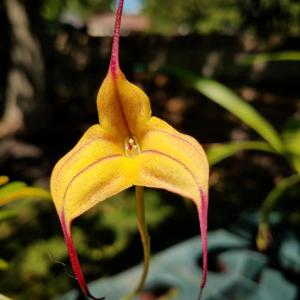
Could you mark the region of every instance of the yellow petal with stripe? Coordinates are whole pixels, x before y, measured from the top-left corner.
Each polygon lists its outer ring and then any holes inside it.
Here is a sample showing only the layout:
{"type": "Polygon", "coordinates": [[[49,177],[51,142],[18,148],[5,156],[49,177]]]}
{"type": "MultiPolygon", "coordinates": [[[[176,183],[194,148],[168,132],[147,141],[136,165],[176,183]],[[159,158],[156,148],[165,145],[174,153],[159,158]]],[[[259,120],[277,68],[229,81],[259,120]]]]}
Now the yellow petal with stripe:
{"type": "MultiPolygon", "coordinates": [[[[156,169],[162,169],[163,172],[170,172],[173,176],[172,166],[166,169],[161,164],[159,159],[163,159],[162,156],[168,157],[169,162],[173,161],[175,165],[185,169],[185,172],[176,174],[176,180],[183,182],[189,181],[191,183],[190,196],[185,196],[193,200],[199,196],[198,192],[195,194],[191,192],[194,189],[191,187],[196,185],[199,189],[200,187],[207,192],[208,186],[208,178],[209,168],[207,159],[204,151],[200,144],[193,138],[187,135],[180,133],[164,121],[153,116],[147,124],[147,131],[143,134],[140,145],[143,153],[147,152],[148,154],[156,152],[161,154],[158,158],[151,162],[156,165],[156,169]],[[194,179],[191,181],[191,177],[194,179]],[[188,171],[189,175],[186,174],[188,171]]],[[[151,166],[150,162],[145,162],[145,166],[151,166]]],[[[194,203],[198,206],[198,202],[194,203]]]]}
{"type": "Polygon", "coordinates": [[[93,206],[109,197],[110,197],[131,186],[131,183],[125,175],[126,163],[126,159],[124,156],[124,147],[122,143],[105,133],[99,125],[95,125],[89,128],[74,148],[57,163],[53,171],[51,178],[51,191],[56,208],[60,217],[63,212],[66,223],[70,223],[75,218],[80,215],[93,206]]]}
{"type": "Polygon", "coordinates": [[[189,136],[180,133],[165,122],[157,118],[153,117],[148,121],[147,128],[140,136],[141,138],[140,142],[141,154],[136,157],[139,172],[133,182],[134,185],[138,185],[164,189],[190,199],[195,203],[198,211],[199,221],[202,240],[202,246],[203,272],[199,299],[201,298],[201,294],[206,282],[207,272],[207,235],[208,201],[208,184],[209,168],[206,156],[201,146],[196,140],[189,136]]]}

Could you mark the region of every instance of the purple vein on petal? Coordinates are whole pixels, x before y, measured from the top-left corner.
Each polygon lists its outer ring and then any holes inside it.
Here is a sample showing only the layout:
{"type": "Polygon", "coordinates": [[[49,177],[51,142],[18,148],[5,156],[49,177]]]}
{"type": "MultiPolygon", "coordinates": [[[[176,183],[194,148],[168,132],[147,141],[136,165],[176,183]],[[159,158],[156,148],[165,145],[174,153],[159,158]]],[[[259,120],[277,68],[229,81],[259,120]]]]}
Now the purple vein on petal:
{"type": "MultiPolygon", "coordinates": [[[[206,284],[207,274],[207,231],[208,209],[208,196],[204,189],[200,187],[199,194],[201,202],[197,204],[198,215],[199,217],[200,230],[202,242],[202,259],[203,257],[202,267],[203,271],[202,276],[200,291],[198,300],[201,300],[202,291],[206,284]]],[[[198,186],[197,181],[191,170],[183,163],[170,155],[164,153],[157,150],[145,150],[141,152],[144,154],[151,153],[155,153],[161,155],[170,159],[176,162],[182,166],[192,177],[196,185],[198,186]]]]}
{"type": "Polygon", "coordinates": [[[87,285],[82,271],[80,265],[76,250],[73,241],[70,228],[70,224],[67,224],[65,221],[64,212],[62,212],[60,221],[67,247],[73,271],[78,282],[81,288],[85,295],[86,295],[90,298],[96,300],[104,300],[105,298],[103,297],[97,298],[92,295],[89,290],[87,285]]]}
{"type": "Polygon", "coordinates": [[[57,181],[63,167],[77,154],[91,144],[97,141],[99,141],[99,138],[95,138],[95,139],[89,141],[81,146],[75,151],[71,153],[70,154],[70,155],[66,157],[66,159],[61,162],[55,176],[55,177],[57,181]]]}
{"type": "Polygon", "coordinates": [[[191,170],[183,163],[181,161],[170,155],[157,150],[145,150],[141,152],[145,154],[150,153],[152,153],[161,155],[170,159],[178,163],[179,164],[190,174],[194,181],[197,187],[198,185],[196,178],[193,174],[191,170]]]}
{"type": "Polygon", "coordinates": [[[102,162],[108,160],[120,157],[122,156],[119,154],[113,154],[115,155],[110,155],[97,160],[90,164],[86,167],[73,176],[69,182],[65,190],[63,198],[63,203],[62,208],[63,212],[65,210],[65,206],[66,196],[69,189],[72,183],[81,175],[93,167],[102,162]]]}
{"type": "Polygon", "coordinates": [[[173,137],[185,143],[190,146],[196,151],[199,156],[201,161],[204,162],[203,159],[202,154],[199,150],[199,149],[196,148],[195,145],[194,145],[189,141],[185,139],[177,134],[177,136],[174,132],[174,134],[164,130],[158,129],[153,129],[146,134],[148,134],[152,132],[152,131],[157,132],[159,132],[173,137]]]}

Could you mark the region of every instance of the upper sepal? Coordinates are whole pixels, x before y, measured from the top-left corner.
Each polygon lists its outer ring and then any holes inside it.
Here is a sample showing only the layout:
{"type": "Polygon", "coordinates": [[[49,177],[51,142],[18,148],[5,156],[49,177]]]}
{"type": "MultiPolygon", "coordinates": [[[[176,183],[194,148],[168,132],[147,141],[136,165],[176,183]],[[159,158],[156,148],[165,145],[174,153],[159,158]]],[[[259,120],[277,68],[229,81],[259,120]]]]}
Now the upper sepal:
{"type": "Polygon", "coordinates": [[[130,136],[136,136],[140,130],[144,128],[151,115],[151,110],[149,98],[141,89],[127,80],[122,72],[118,70],[114,77],[109,71],[99,90],[97,98],[97,105],[100,125],[105,131],[110,132],[113,136],[117,136],[123,141],[130,136]]]}

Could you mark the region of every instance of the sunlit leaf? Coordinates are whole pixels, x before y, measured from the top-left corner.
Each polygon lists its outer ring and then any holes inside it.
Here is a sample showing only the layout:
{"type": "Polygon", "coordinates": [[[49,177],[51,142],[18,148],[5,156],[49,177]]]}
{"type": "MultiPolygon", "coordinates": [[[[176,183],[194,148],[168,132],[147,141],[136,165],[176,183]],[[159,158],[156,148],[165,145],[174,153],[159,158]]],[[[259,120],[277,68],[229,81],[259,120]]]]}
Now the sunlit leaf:
{"type": "Polygon", "coordinates": [[[1,176],[0,177],[0,186],[5,184],[9,182],[9,177],[4,175],[3,175],[1,176]]]}
{"type": "Polygon", "coordinates": [[[17,212],[12,210],[0,210],[0,221],[2,221],[13,218],[14,217],[17,215],[17,212]]]}
{"type": "Polygon", "coordinates": [[[26,184],[22,182],[11,182],[0,188],[0,205],[4,205],[17,200],[26,199],[51,199],[51,196],[49,192],[43,189],[34,187],[30,187],[26,186],[26,184]]]}
{"type": "Polygon", "coordinates": [[[198,76],[188,71],[179,68],[169,67],[168,70],[177,76],[204,95],[209,99],[223,107],[254,130],[266,140],[277,152],[282,153],[283,149],[282,143],[278,134],[271,124],[259,113],[255,109],[236,94],[230,89],[215,80],[198,76]]]}
{"type": "Polygon", "coordinates": [[[12,300],[12,299],[2,294],[0,294],[0,300],[12,300]]]}
{"type": "Polygon", "coordinates": [[[274,189],[272,189],[263,202],[261,208],[261,215],[262,223],[268,223],[269,216],[270,214],[276,206],[278,202],[284,193],[286,192],[292,187],[300,182],[300,175],[296,174],[282,180],[274,189]]]}
{"type": "Polygon", "coordinates": [[[259,63],[266,63],[274,61],[300,61],[300,51],[281,51],[283,52],[265,53],[251,55],[247,55],[238,59],[237,63],[247,65],[259,63]]]}
{"type": "Polygon", "coordinates": [[[267,248],[269,243],[271,239],[271,234],[269,228],[269,218],[271,213],[275,208],[282,196],[295,185],[300,183],[300,175],[296,174],[284,179],[274,188],[269,193],[263,202],[261,206],[261,221],[259,225],[259,229],[256,241],[257,241],[257,245],[258,249],[263,250],[267,248]]]}
{"type": "Polygon", "coordinates": [[[7,269],[9,265],[4,259],[0,258],[0,270],[6,270],[7,269]]]}
{"type": "Polygon", "coordinates": [[[286,125],[281,135],[285,146],[286,152],[286,154],[290,160],[295,170],[300,174],[300,118],[296,117],[289,120],[286,125]]]}
{"type": "Polygon", "coordinates": [[[258,227],[258,231],[256,239],[256,244],[259,251],[265,251],[269,246],[272,240],[273,240],[271,231],[269,227],[269,224],[264,223],[260,223],[258,227]]]}
{"type": "Polygon", "coordinates": [[[275,153],[272,147],[268,144],[264,142],[258,141],[238,141],[240,142],[235,142],[219,144],[214,144],[209,147],[207,151],[208,160],[210,165],[212,165],[216,164],[225,159],[235,154],[240,151],[245,150],[251,150],[262,151],[271,153],[275,153]]]}
{"type": "Polygon", "coordinates": [[[12,193],[17,191],[27,186],[26,183],[19,181],[13,181],[15,182],[11,182],[0,188],[0,192],[1,192],[0,196],[2,197],[3,196],[7,193],[12,193]]]}

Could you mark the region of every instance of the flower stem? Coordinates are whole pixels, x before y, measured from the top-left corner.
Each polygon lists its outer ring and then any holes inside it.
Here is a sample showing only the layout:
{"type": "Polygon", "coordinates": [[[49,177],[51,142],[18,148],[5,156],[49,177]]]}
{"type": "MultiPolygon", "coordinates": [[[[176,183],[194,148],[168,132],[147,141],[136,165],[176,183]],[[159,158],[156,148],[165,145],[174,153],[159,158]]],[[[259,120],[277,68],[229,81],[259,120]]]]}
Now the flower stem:
{"type": "Polygon", "coordinates": [[[145,221],[144,198],[144,187],[140,186],[135,186],[136,207],[137,215],[137,224],[138,228],[141,238],[143,248],[144,258],[144,265],[143,272],[139,280],[139,282],[133,292],[126,296],[123,300],[129,300],[131,299],[139,293],[142,289],[144,285],[148,272],[149,268],[150,254],[150,240],[147,228],[146,219],[145,221]]]}
{"type": "Polygon", "coordinates": [[[138,292],[143,288],[148,272],[149,268],[150,252],[150,240],[145,219],[144,206],[144,187],[138,186],[136,186],[135,189],[136,198],[137,212],[137,223],[138,229],[140,234],[143,247],[144,259],[144,269],[138,285],[137,284],[136,292],[138,292]]]}

